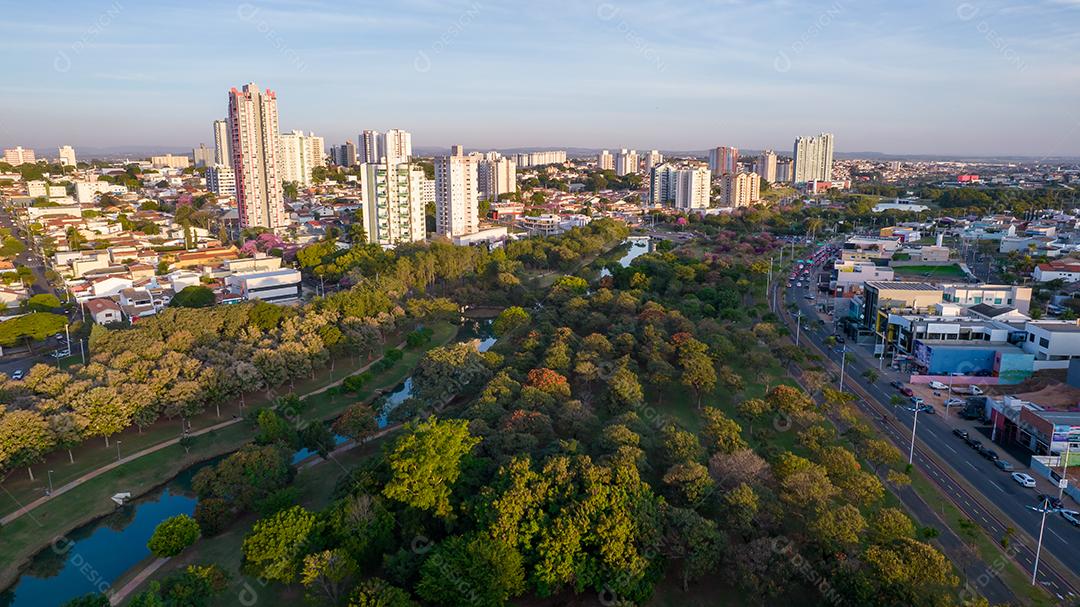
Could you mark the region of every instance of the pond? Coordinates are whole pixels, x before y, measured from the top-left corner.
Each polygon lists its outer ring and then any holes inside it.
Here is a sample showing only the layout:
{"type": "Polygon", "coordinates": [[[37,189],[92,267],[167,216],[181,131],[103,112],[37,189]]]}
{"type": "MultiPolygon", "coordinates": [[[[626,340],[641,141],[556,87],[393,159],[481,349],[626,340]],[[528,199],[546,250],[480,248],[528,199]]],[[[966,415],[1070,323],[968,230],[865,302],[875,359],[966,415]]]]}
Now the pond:
{"type": "MultiPolygon", "coordinates": [[[[620,266],[625,268],[629,266],[633,260],[651,251],[652,247],[650,238],[646,237],[630,237],[619,246],[630,244],[628,250],[616,261],[620,266]]],[[[612,275],[607,268],[603,268],[600,273],[601,278],[612,275]]]]}
{"type": "MultiPolygon", "coordinates": [[[[78,528],[37,554],[12,587],[0,594],[0,607],[57,607],[71,599],[93,592],[107,591],[118,578],[150,554],[146,544],[159,522],[179,514],[193,514],[197,499],[191,488],[191,480],[195,473],[204,466],[216,464],[220,457],[187,468],[164,486],[118,509],[115,513],[78,528]]],[[[478,340],[479,351],[487,351],[496,341],[492,328],[492,319],[464,321],[456,337],[459,342],[478,340]]],[[[388,414],[412,395],[413,378],[409,376],[382,399],[378,420],[380,428],[386,427],[388,414]]],[[[315,453],[302,448],[294,454],[292,460],[295,465],[315,453]]],[[[335,443],[339,445],[347,441],[347,437],[335,434],[335,443]]]]}
{"type": "Polygon", "coordinates": [[[62,537],[36,555],[14,586],[0,595],[0,605],[7,607],[47,607],[58,606],[72,599],[89,593],[107,591],[115,580],[150,554],[146,545],[157,525],[167,518],[180,514],[193,514],[197,498],[191,489],[191,480],[195,473],[204,466],[216,463],[216,459],[189,467],[166,485],[117,509],[114,513],[78,528],[62,537]]]}

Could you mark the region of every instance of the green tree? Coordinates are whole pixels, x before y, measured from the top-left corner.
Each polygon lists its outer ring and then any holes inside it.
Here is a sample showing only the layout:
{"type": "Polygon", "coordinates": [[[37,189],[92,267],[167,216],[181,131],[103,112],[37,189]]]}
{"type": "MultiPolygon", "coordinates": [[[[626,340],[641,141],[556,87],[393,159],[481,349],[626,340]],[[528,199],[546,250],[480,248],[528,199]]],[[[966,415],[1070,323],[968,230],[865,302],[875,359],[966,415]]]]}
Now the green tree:
{"type": "Polygon", "coordinates": [[[349,406],[335,422],[333,427],[335,432],[348,437],[359,443],[363,442],[368,437],[378,430],[377,417],[369,404],[362,402],[358,402],[349,406]]]}
{"type": "Polygon", "coordinates": [[[199,285],[192,285],[184,288],[172,298],[169,305],[174,307],[199,308],[209,307],[215,304],[215,296],[212,289],[199,285]]]}
{"type": "Polygon", "coordinates": [[[408,592],[390,584],[379,578],[369,578],[360,584],[353,592],[348,601],[348,607],[419,607],[419,604],[412,599],[408,592]]]}
{"type": "Polygon", "coordinates": [[[45,312],[40,312],[20,316],[0,323],[0,345],[11,346],[15,344],[20,340],[26,340],[29,347],[29,340],[41,341],[58,332],[63,330],[67,322],[66,316],[45,312]]]}
{"type": "Polygon", "coordinates": [[[530,315],[522,308],[518,306],[512,306],[502,310],[493,323],[493,330],[497,336],[502,337],[507,335],[513,332],[520,327],[528,325],[531,320],[530,315]]]}
{"type": "Polygon", "coordinates": [[[702,432],[710,453],[720,452],[730,454],[746,448],[747,444],[741,437],[742,428],[738,423],[725,415],[720,409],[713,407],[706,407],[703,411],[705,422],[702,432]]]}
{"type": "Polygon", "coordinates": [[[62,607],[110,607],[111,604],[108,596],[101,593],[92,593],[71,600],[64,603],[62,607]]]}
{"type": "Polygon", "coordinates": [[[185,514],[181,514],[166,519],[157,525],[147,545],[153,555],[160,557],[170,557],[175,556],[198,539],[200,535],[200,528],[196,520],[185,514]]]}
{"type": "Polygon", "coordinates": [[[243,562],[243,569],[248,574],[288,584],[294,582],[300,572],[306,548],[316,529],[316,516],[300,506],[294,506],[256,522],[250,533],[244,538],[242,546],[243,562]]]}
{"type": "Polygon", "coordinates": [[[320,597],[325,599],[332,605],[338,604],[349,581],[356,573],[356,565],[345,551],[339,548],[331,550],[325,550],[304,556],[300,581],[312,598],[320,597]]]}
{"type": "Polygon", "coordinates": [[[39,413],[27,410],[16,410],[0,416],[0,470],[7,470],[19,466],[26,466],[30,480],[35,479],[30,466],[40,460],[56,443],[48,423],[39,413]]]}
{"type": "Polygon", "coordinates": [[[417,587],[418,594],[427,601],[449,607],[500,607],[526,590],[522,556],[512,547],[487,535],[468,536],[451,536],[437,546],[421,567],[421,579],[417,587]]]}
{"type": "Polygon", "coordinates": [[[30,312],[49,312],[60,308],[61,304],[60,300],[53,294],[49,293],[37,294],[32,296],[24,302],[25,309],[30,312]]]}
{"type": "Polygon", "coordinates": [[[453,485],[461,474],[461,459],[470,452],[481,439],[471,436],[465,420],[439,420],[433,417],[428,420],[407,426],[405,435],[396,440],[387,457],[392,476],[383,489],[385,496],[421,510],[432,510],[440,516],[445,517],[451,513],[450,497],[453,485]]]}

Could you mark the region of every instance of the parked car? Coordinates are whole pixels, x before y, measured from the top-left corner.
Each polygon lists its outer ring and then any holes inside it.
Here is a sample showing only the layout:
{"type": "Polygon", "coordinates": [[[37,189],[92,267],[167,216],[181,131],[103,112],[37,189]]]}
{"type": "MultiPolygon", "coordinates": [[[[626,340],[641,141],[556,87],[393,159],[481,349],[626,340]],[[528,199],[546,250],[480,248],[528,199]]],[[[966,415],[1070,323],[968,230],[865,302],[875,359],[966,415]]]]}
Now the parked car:
{"type": "Polygon", "coordinates": [[[911,396],[910,398],[910,402],[916,407],[920,407],[924,405],[924,401],[921,397],[911,396]]]}
{"type": "Polygon", "coordinates": [[[19,380],[23,379],[24,375],[24,371],[20,369],[21,370],[15,370],[11,375],[11,379],[15,380],[19,380]]]}
{"type": "Polygon", "coordinates": [[[1064,504],[1060,499],[1055,496],[1050,495],[1046,494],[1040,494],[1037,499],[1040,504],[1044,503],[1048,503],[1051,508],[1059,510],[1064,508],[1064,504]]]}
{"type": "Polygon", "coordinates": [[[1011,476],[1016,482],[1024,487],[1029,488],[1034,488],[1036,485],[1036,480],[1028,474],[1018,472],[1014,472],[1011,476]]]}
{"type": "Polygon", "coordinates": [[[975,438],[970,437],[964,441],[972,448],[978,450],[982,446],[982,442],[975,438]]]}
{"type": "Polygon", "coordinates": [[[979,449],[979,454],[983,456],[983,457],[992,461],[996,461],[1000,459],[1000,456],[996,452],[991,449],[987,447],[983,447],[979,449]]]}
{"type": "Polygon", "coordinates": [[[912,389],[908,387],[903,387],[899,389],[900,393],[904,395],[904,396],[913,397],[914,393],[912,389]]]}
{"type": "Polygon", "coordinates": [[[806,300],[811,300],[811,301],[815,299],[815,295],[812,293],[808,293],[804,296],[806,300]]]}
{"type": "Polygon", "coordinates": [[[923,405],[917,407],[918,413],[929,414],[935,414],[935,410],[932,406],[923,404],[923,405]]]}
{"type": "Polygon", "coordinates": [[[969,437],[969,433],[965,430],[959,428],[953,429],[953,434],[958,437],[962,439],[966,439],[969,437]]]}
{"type": "Polygon", "coordinates": [[[957,398],[950,398],[944,402],[944,407],[950,407],[963,406],[967,403],[965,400],[957,398]]]}
{"type": "Polygon", "coordinates": [[[994,465],[1000,469],[1004,471],[1010,472],[1014,470],[1014,468],[1011,463],[1005,460],[1001,459],[994,460],[994,465]]]}
{"type": "Polygon", "coordinates": [[[945,390],[949,387],[945,384],[937,381],[932,381],[928,384],[931,389],[936,390],[945,390]]]}

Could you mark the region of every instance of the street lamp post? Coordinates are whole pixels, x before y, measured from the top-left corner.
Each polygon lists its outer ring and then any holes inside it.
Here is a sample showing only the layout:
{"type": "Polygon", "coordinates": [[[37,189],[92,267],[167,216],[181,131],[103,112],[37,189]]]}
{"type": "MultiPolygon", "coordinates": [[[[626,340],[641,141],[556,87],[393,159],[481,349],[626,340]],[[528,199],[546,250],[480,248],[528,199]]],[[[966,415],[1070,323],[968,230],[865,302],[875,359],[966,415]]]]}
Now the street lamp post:
{"type": "Polygon", "coordinates": [[[913,457],[916,435],[917,422],[919,410],[918,406],[914,406],[914,414],[912,431],[911,442],[909,450],[909,465],[913,464],[913,457]]]}
{"type": "Polygon", "coordinates": [[[801,325],[801,321],[802,313],[800,308],[797,314],[796,337],[795,344],[798,348],[800,341],[801,325]]]}
{"type": "Polygon", "coordinates": [[[839,391],[843,393],[844,380],[846,357],[846,344],[841,349],[841,365],[839,383],[839,391]]]}
{"type": "Polygon", "coordinates": [[[117,440],[116,442],[117,450],[117,461],[119,462],[121,458],[120,453],[121,440],[117,440]]]}
{"type": "Polygon", "coordinates": [[[1058,498],[1061,499],[1064,489],[1068,483],[1067,471],[1071,452],[1071,443],[1066,443],[1065,461],[1062,473],[1062,478],[1059,482],[1059,493],[1058,498]]]}
{"type": "Polygon", "coordinates": [[[1043,502],[1042,513],[1042,518],[1040,526],[1040,530],[1037,547],[1033,569],[1031,585],[1035,586],[1038,569],[1041,552],[1041,548],[1044,532],[1047,511],[1049,510],[1049,500],[1044,498],[1043,502]]]}
{"type": "Polygon", "coordinates": [[[47,495],[51,496],[53,492],[52,470],[47,470],[48,482],[48,490],[47,495]]]}

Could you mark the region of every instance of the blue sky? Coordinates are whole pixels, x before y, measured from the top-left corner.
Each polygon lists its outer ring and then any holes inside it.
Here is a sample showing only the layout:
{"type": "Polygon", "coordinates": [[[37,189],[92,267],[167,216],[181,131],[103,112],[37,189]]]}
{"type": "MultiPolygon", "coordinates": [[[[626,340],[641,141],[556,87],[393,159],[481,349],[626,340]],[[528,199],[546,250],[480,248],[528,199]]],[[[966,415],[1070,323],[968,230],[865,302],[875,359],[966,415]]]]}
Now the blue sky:
{"type": "Polygon", "coordinates": [[[411,130],[417,146],[515,147],[536,146],[690,149],[719,145],[788,150],[795,135],[832,131],[839,151],[879,151],[893,153],[1080,155],[1080,0],[934,0],[702,0],[697,2],[425,0],[370,2],[299,0],[243,1],[61,0],[7,3],[0,17],[0,144],[49,148],[63,142],[82,146],[171,145],[179,149],[210,141],[210,121],[225,114],[227,89],[251,81],[278,91],[282,130],[309,129],[336,143],[364,128],[411,130]]]}

